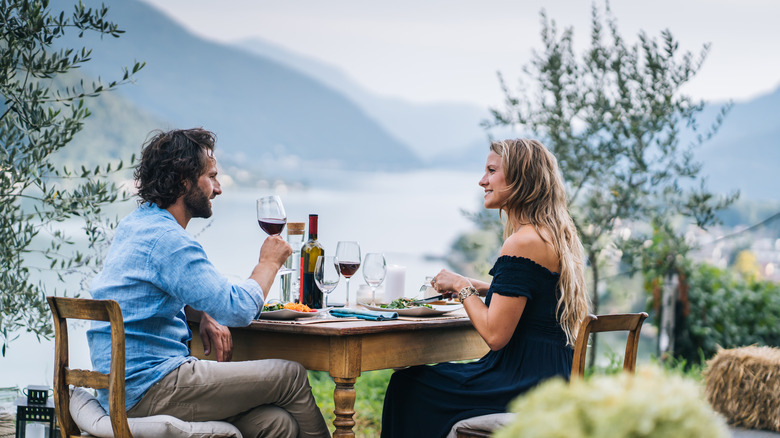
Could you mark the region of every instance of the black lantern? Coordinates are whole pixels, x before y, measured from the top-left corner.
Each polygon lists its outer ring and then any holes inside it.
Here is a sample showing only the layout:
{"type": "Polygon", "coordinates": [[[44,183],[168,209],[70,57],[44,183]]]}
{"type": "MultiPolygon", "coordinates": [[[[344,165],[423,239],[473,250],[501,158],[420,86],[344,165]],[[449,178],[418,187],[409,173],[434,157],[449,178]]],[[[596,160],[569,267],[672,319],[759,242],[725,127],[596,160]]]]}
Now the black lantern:
{"type": "Polygon", "coordinates": [[[53,400],[48,398],[49,387],[43,386],[29,385],[26,389],[27,397],[18,397],[15,403],[17,407],[16,432],[16,438],[31,438],[38,437],[55,438],[55,410],[53,400]]]}

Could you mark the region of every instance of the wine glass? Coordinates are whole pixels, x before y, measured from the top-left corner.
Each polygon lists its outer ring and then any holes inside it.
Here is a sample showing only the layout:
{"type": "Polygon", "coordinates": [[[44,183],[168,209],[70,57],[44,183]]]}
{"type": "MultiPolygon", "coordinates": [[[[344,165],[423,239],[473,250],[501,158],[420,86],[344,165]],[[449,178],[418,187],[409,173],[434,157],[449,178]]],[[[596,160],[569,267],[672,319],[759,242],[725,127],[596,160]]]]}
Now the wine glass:
{"type": "Polygon", "coordinates": [[[346,279],[346,292],[345,307],[350,307],[349,292],[349,280],[359,268],[361,261],[361,256],[359,244],[355,241],[339,241],[337,244],[336,253],[336,257],[338,261],[338,266],[341,273],[346,279]]]}
{"type": "Polygon", "coordinates": [[[339,282],[340,275],[337,257],[331,256],[318,256],[315,267],[314,274],[314,279],[317,286],[325,295],[325,300],[324,307],[328,308],[327,299],[327,295],[335,289],[339,282]]]}
{"type": "Polygon", "coordinates": [[[364,279],[371,288],[372,292],[371,306],[376,306],[375,294],[375,290],[384,281],[386,273],[386,261],[384,255],[380,253],[368,253],[363,262],[362,270],[364,279]]]}
{"type": "MultiPolygon", "coordinates": [[[[257,212],[257,220],[260,227],[264,231],[269,235],[280,235],[284,229],[287,222],[287,216],[281,200],[277,194],[258,198],[256,202],[257,212]]],[[[294,270],[283,266],[278,270],[277,275],[290,273],[294,270]]]]}

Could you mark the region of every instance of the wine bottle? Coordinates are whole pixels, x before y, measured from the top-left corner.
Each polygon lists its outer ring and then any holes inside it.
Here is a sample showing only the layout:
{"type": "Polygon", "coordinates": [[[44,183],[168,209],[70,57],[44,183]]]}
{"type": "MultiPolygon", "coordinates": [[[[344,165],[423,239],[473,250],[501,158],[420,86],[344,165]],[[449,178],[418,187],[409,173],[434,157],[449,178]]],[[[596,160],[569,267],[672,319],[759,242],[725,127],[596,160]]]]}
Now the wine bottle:
{"type": "Polygon", "coordinates": [[[314,272],[318,256],[324,255],[324,250],[318,239],[318,214],[309,214],[309,236],[308,240],[301,249],[301,303],[313,308],[322,308],[323,299],[323,295],[317,286],[314,279],[314,272]]]}

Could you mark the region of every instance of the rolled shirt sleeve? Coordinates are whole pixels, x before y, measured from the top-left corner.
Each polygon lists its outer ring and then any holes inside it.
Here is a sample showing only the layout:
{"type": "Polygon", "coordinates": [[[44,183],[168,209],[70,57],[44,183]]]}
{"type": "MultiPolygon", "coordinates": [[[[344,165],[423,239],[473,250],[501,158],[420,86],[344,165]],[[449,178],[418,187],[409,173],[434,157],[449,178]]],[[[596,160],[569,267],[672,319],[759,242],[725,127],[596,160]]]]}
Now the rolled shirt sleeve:
{"type": "Polygon", "coordinates": [[[204,311],[221,324],[229,326],[247,326],[257,314],[264,303],[263,293],[259,285],[251,278],[240,283],[234,284],[216,270],[199,243],[190,238],[188,234],[183,235],[172,231],[162,235],[154,245],[149,258],[149,273],[158,288],[166,291],[173,297],[197,310],[204,311]]]}

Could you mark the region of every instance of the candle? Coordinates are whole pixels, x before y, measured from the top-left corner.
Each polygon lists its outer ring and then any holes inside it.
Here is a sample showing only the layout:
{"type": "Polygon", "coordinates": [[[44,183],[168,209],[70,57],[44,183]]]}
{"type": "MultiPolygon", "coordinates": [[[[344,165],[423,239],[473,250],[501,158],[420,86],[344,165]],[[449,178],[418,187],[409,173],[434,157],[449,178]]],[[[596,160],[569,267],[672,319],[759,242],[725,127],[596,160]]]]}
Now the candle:
{"type": "Polygon", "coordinates": [[[395,265],[388,265],[385,281],[385,302],[389,303],[398,298],[404,297],[405,293],[405,279],[406,267],[395,265]]]}

